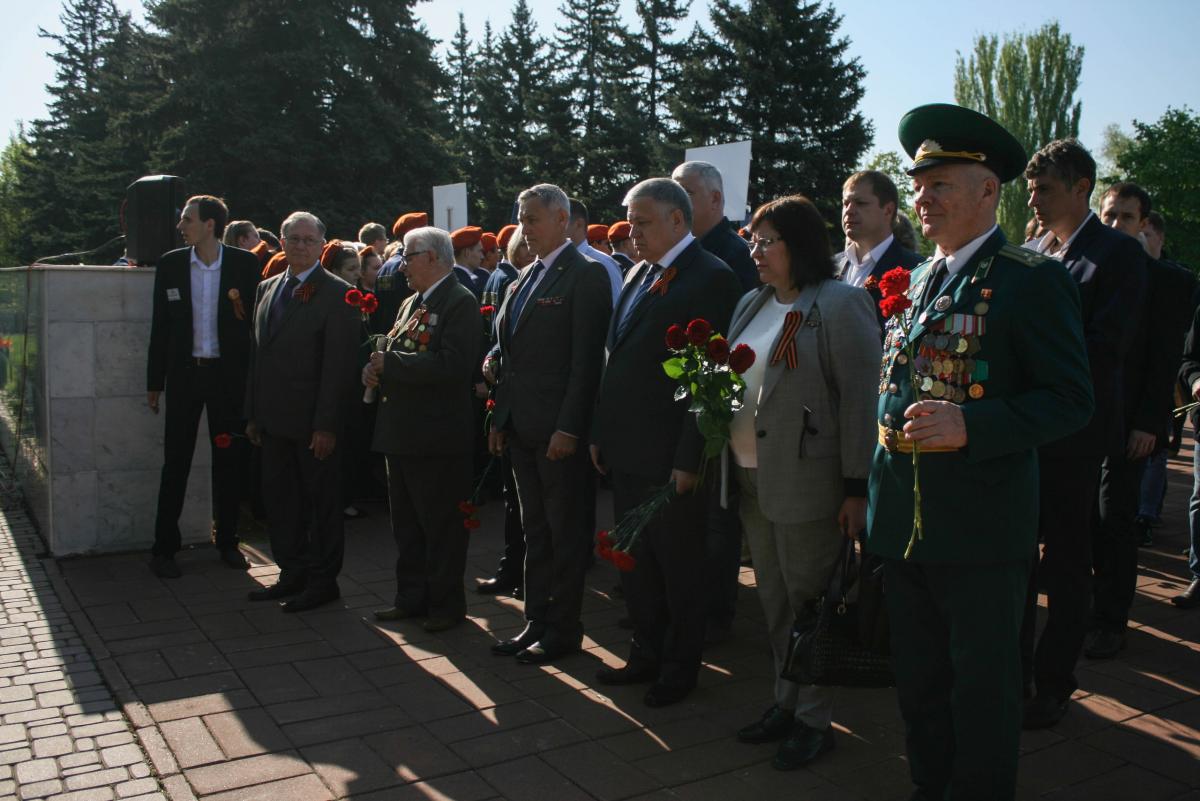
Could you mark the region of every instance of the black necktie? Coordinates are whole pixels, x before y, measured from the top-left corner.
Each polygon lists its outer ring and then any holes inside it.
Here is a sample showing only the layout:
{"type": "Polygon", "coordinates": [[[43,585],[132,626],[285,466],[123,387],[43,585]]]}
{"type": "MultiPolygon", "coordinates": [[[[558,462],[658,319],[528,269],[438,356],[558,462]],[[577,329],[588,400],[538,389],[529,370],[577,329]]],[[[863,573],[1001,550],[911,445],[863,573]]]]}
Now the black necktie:
{"type": "Polygon", "coordinates": [[[927,309],[933,304],[939,293],[948,272],[946,261],[943,257],[935,263],[934,269],[925,292],[925,299],[922,305],[923,309],[927,309]]]}
{"type": "Polygon", "coordinates": [[[510,334],[514,331],[522,311],[528,300],[534,286],[545,267],[545,263],[538,260],[532,267],[528,279],[520,289],[514,300],[508,322],[510,334]]]}
{"type": "Polygon", "coordinates": [[[282,289],[276,296],[272,304],[269,315],[269,328],[271,333],[277,331],[296,288],[300,282],[295,276],[289,273],[282,289]]]}
{"type": "Polygon", "coordinates": [[[651,264],[642,281],[631,296],[618,325],[617,332],[618,337],[623,336],[632,319],[633,311],[652,285],[662,268],[657,264],[651,264]]]}

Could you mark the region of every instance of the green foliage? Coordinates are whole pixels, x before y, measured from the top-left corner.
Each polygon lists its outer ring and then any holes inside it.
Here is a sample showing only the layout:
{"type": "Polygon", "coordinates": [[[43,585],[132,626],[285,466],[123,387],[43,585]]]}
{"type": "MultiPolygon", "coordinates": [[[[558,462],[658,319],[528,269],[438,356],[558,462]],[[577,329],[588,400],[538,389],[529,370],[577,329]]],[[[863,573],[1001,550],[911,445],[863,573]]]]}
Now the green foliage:
{"type": "MultiPolygon", "coordinates": [[[[979,35],[968,58],[958,54],[954,82],[954,96],[957,103],[984,113],[1008,129],[1024,147],[1028,156],[1055,139],[1078,136],[1081,102],[1076,99],[1085,48],[1073,45],[1071,37],[1055,22],[1045,24],[1035,32],[1005,35],[1002,41],[995,35],[979,35]]],[[[1022,180],[1018,179],[1003,187],[998,215],[999,223],[1010,241],[1024,241],[1024,228],[1029,215],[1026,203],[1028,196],[1022,180]]]]}
{"type": "Polygon", "coordinates": [[[898,214],[904,215],[913,227],[917,243],[917,251],[925,255],[932,255],[935,245],[921,234],[921,225],[913,204],[912,179],[907,175],[905,163],[896,151],[888,151],[879,151],[866,161],[864,169],[880,171],[887,175],[897,187],[899,198],[898,214]]]}
{"type": "Polygon", "coordinates": [[[1194,268],[1200,265],[1200,116],[1187,107],[1179,109],[1170,108],[1154,123],[1133,122],[1134,137],[1116,158],[1117,169],[1125,178],[1142,186],[1151,195],[1154,208],[1164,216],[1167,249],[1170,258],[1189,264],[1194,268]]]}

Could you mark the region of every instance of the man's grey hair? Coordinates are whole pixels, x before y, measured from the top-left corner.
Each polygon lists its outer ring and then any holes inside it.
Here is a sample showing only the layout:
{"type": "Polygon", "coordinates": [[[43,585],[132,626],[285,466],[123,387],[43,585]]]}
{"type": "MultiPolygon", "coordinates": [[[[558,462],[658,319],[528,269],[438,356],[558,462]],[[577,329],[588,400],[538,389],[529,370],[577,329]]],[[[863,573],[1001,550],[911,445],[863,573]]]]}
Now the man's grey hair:
{"type": "Polygon", "coordinates": [[[322,239],[326,232],[326,226],[320,219],[310,212],[304,211],[296,211],[286,217],[281,224],[281,236],[286,238],[290,229],[298,222],[305,221],[310,223],[316,227],[322,239]]]}
{"type": "Polygon", "coordinates": [[[450,235],[444,230],[431,226],[415,228],[404,235],[404,253],[427,250],[432,252],[439,265],[448,269],[452,268],[455,262],[455,254],[450,235]]]}
{"type": "Polygon", "coordinates": [[[669,211],[680,210],[683,215],[685,225],[690,228],[693,222],[693,213],[690,198],[680,184],[669,178],[651,178],[642,181],[629,190],[621,204],[627,207],[636,200],[648,198],[668,207],[669,211]]]}
{"type": "Polygon", "coordinates": [[[533,186],[521,192],[518,197],[518,203],[522,203],[535,198],[539,200],[545,208],[551,211],[562,211],[570,215],[570,202],[566,193],[558,186],[546,183],[533,186]]]}
{"type": "Polygon", "coordinates": [[[677,166],[672,173],[672,179],[677,181],[687,177],[695,177],[699,179],[706,192],[720,192],[723,196],[723,181],[722,174],[716,166],[710,163],[702,161],[687,161],[677,166]]]}

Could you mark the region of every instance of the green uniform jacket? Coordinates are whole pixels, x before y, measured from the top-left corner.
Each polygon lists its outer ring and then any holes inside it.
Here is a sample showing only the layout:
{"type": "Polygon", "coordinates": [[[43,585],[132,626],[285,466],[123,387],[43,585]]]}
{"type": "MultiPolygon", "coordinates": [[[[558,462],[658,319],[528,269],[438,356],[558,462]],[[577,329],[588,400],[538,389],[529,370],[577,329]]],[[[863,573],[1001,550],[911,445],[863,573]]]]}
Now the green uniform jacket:
{"type": "MultiPolygon", "coordinates": [[[[952,300],[940,310],[930,302],[923,318],[916,308],[909,310],[920,371],[931,373],[940,361],[942,372],[929,376],[941,384],[920,394],[914,393],[897,321],[889,319],[882,362],[878,422],[896,430],[905,424],[904,409],[927,396],[960,403],[969,442],[956,452],[921,453],[920,472],[924,536],[910,555],[913,562],[978,563],[1030,558],[1035,549],[1039,494],[1037,446],[1073,433],[1089,421],[1094,405],[1076,284],[1060,263],[1006,244],[1003,234],[997,230],[938,293],[952,300]]],[[[891,452],[880,444],[875,450],[869,482],[868,548],[886,558],[902,558],[912,530],[914,504],[912,453],[891,452]]],[[[932,267],[928,260],[913,271],[910,293],[916,307],[932,267]]]]}

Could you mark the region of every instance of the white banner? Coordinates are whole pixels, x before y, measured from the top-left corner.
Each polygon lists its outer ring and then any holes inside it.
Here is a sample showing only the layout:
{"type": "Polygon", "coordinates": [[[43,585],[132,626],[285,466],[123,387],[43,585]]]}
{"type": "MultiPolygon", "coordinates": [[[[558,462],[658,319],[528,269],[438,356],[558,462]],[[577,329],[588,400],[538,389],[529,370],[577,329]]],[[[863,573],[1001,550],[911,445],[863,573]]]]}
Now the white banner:
{"type": "Polygon", "coordinates": [[[433,225],[449,232],[468,225],[467,188],[466,183],[433,186],[433,225]]]}
{"type": "Polygon", "coordinates": [[[704,161],[713,165],[721,172],[724,189],[725,214],[730,220],[739,225],[749,217],[749,211],[747,205],[751,158],[751,141],[747,140],[733,143],[686,149],[685,154],[685,161],[704,161]]]}

